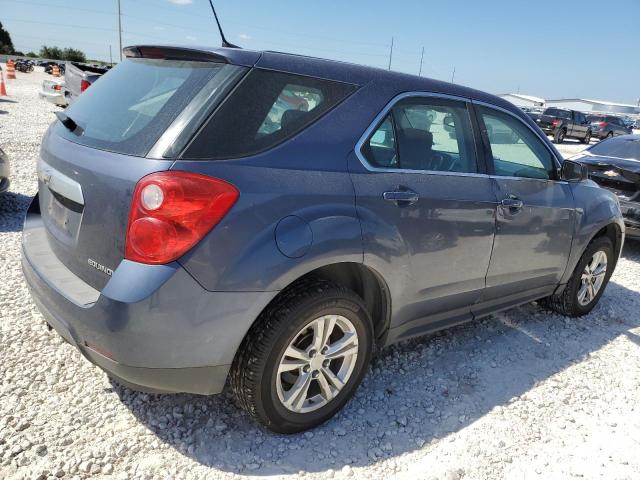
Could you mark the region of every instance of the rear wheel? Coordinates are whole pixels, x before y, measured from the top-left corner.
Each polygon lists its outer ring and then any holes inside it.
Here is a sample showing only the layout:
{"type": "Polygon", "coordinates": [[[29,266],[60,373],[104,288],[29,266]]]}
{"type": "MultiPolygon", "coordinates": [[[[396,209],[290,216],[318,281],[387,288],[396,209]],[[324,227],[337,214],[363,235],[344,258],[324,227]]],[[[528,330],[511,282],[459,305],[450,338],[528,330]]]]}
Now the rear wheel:
{"type": "Polygon", "coordinates": [[[292,288],[262,314],[241,345],[231,370],[231,386],[239,402],[246,411],[270,429],[282,433],[292,433],[302,431],[323,423],[339,411],[352,396],[366,372],[373,346],[373,331],[371,319],[361,299],[354,292],[327,281],[304,282],[292,288]]]}
{"type": "Polygon", "coordinates": [[[564,129],[561,129],[557,130],[554,136],[554,143],[559,144],[563,143],[564,140],[566,136],[566,130],[564,129]]]}
{"type": "Polygon", "coordinates": [[[606,135],[606,139],[612,138],[614,135],[613,131],[611,131],[606,135]]]}
{"type": "Polygon", "coordinates": [[[553,295],[541,301],[542,305],[566,316],[575,317],[586,315],[595,307],[603,293],[613,271],[614,262],[612,241],[606,237],[600,237],[593,240],[584,252],[563,292],[558,295],[553,295]]]}
{"type": "Polygon", "coordinates": [[[592,132],[589,130],[588,129],[586,136],[581,141],[581,143],[588,144],[589,144],[591,140],[592,132]]]}

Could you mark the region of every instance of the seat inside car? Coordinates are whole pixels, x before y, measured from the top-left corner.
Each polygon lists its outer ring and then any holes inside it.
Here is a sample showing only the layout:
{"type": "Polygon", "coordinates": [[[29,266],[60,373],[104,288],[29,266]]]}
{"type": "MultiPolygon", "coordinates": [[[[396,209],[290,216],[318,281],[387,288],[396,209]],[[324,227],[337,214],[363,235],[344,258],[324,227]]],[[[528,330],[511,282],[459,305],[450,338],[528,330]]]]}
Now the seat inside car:
{"type": "Polygon", "coordinates": [[[398,129],[399,148],[401,168],[415,170],[432,170],[434,160],[436,160],[436,154],[432,151],[433,141],[433,136],[431,132],[425,130],[413,128],[405,128],[403,129],[398,129]]]}

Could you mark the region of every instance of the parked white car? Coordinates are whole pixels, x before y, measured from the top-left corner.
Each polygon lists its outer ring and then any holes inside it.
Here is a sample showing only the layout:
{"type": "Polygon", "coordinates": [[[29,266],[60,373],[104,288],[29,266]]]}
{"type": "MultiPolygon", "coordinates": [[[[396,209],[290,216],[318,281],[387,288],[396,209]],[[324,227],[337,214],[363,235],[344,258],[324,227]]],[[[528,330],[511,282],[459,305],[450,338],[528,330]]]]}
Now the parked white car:
{"type": "Polygon", "coordinates": [[[47,79],[43,81],[42,89],[39,93],[39,97],[44,99],[54,104],[62,107],[66,107],[68,105],[68,101],[65,95],[65,84],[64,80],[49,80],[47,79]]]}

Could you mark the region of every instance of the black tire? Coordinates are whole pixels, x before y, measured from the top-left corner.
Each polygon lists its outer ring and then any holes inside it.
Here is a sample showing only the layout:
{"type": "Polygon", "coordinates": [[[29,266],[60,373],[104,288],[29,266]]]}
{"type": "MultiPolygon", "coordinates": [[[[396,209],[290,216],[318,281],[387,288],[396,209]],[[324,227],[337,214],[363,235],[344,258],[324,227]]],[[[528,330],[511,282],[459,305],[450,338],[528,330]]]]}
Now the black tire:
{"type": "Polygon", "coordinates": [[[559,144],[563,143],[564,140],[566,136],[566,129],[562,128],[556,131],[554,135],[554,143],[559,144]]]}
{"type": "Polygon", "coordinates": [[[592,132],[589,130],[588,130],[586,135],[582,140],[581,138],[581,143],[588,144],[589,144],[591,140],[592,132]]]}
{"type": "Polygon", "coordinates": [[[614,136],[614,135],[613,131],[611,131],[606,135],[605,139],[613,138],[614,136]]]}
{"type": "Polygon", "coordinates": [[[605,289],[613,272],[615,261],[612,242],[608,237],[598,237],[591,242],[585,250],[565,288],[560,294],[551,296],[544,299],[539,302],[542,306],[569,317],[579,317],[588,314],[597,304],[605,289]],[[603,283],[594,297],[588,304],[582,305],[578,300],[578,293],[582,283],[582,275],[586,266],[591,260],[594,254],[599,251],[603,251],[607,257],[607,268],[603,283]]]}
{"type": "Polygon", "coordinates": [[[370,361],[374,342],[372,321],[362,299],[352,291],[334,283],[322,280],[309,280],[294,286],[282,293],[280,297],[262,313],[243,341],[234,360],[230,374],[230,384],[239,403],[248,413],[271,430],[280,433],[294,433],[312,428],[328,420],[340,410],[353,395],[365,374],[370,361]],[[339,315],[348,319],[355,328],[358,338],[358,350],[354,368],[342,389],[325,405],[307,413],[299,413],[290,410],[279,400],[276,383],[281,381],[278,372],[280,361],[289,345],[309,323],[324,315],[339,315]]]}

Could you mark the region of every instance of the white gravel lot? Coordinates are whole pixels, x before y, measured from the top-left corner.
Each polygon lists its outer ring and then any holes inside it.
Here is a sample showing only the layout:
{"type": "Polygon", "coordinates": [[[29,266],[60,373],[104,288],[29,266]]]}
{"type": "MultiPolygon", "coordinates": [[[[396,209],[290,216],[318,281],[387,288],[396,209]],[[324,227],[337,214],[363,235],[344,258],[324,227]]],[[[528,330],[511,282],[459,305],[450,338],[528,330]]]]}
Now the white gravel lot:
{"type": "MultiPolygon", "coordinates": [[[[228,393],[215,397],[148,395],[120,387],[47,328],[29,297],[20,269],[21,218],[36,189],[35,165],[41,137],[57,108],[36,97],[40,83],[47,76],[38,70],[8,83],[9,99],[0,97],[0,145],[12,159],[12,191],[0,199],[0,478],[299,478],[491,479],[640,478],[640,243],[627,242],[619,265],[598,307],[584,319],[568,319],[539,310],[535,305],[521,307],[483,321],[454,328],[431,337],[407,342],[380,352],[353,401],[335,419],[311,432],[290,436],[275,435],[256,425],[237,407],[228,393]]],[[[566,144],[564,154],[578,151],[582,146],[566,144]]]]}

